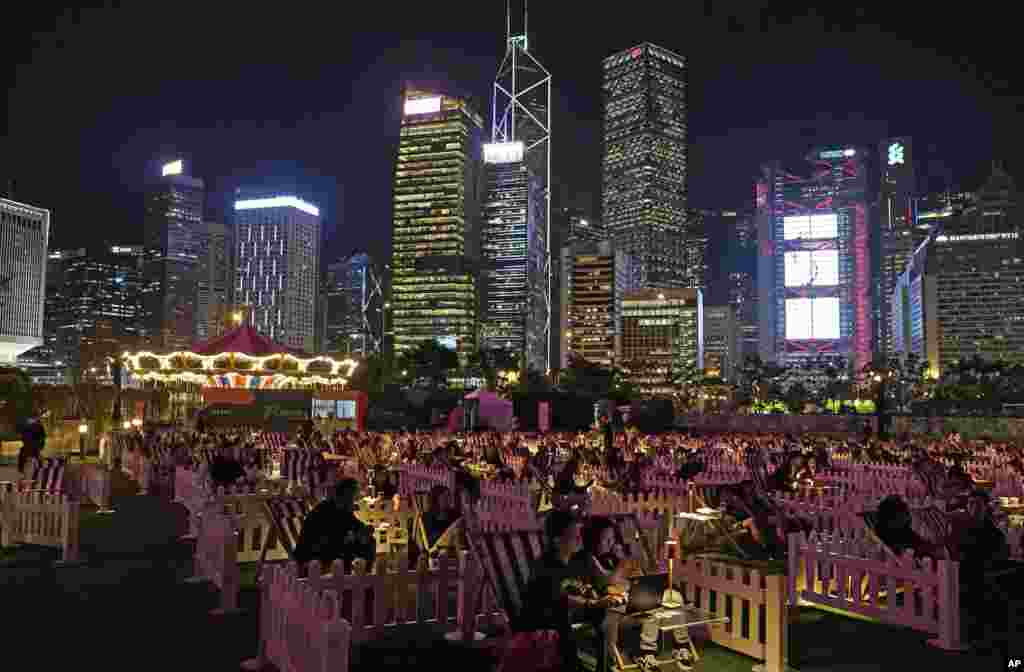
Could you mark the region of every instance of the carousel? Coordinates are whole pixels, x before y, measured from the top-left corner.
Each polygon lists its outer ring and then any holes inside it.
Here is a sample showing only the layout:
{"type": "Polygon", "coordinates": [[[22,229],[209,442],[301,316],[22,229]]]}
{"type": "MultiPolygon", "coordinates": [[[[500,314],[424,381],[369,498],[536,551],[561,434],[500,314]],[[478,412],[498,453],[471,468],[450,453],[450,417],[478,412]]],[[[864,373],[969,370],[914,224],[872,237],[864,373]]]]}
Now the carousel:
{"type": "Polygon", "coordinates": [[[145,351],[124,354],[122,358],[131,377],[143,383],[186,384],[209,388],[264,390],[319,388],[325,387],[343,388],[357,365],[352,359],[338,360],[325,356],[307,357],[302,353],[275,342],[258,333],[252,326],[243,325],[217,338],[186,351],[161,354],[145,351]]]}

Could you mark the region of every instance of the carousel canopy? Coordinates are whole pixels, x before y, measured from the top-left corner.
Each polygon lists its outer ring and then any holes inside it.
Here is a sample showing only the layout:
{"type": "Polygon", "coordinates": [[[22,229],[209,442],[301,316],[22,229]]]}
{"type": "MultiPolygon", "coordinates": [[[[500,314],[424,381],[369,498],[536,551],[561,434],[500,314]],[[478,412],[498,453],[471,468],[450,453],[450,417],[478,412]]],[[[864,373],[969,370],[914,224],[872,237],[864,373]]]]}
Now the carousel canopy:
{"type": "Polygon", "coordinates": [[[289,348],[262,335],[252,325],[243,325],[219,337],[196,346],[191,350],[197,355],[214,355],[230,353],[240,353],[255,357],[265,356],[277,354],[289,354],[299,356],[305,354],[299,350],[289,348]]]}

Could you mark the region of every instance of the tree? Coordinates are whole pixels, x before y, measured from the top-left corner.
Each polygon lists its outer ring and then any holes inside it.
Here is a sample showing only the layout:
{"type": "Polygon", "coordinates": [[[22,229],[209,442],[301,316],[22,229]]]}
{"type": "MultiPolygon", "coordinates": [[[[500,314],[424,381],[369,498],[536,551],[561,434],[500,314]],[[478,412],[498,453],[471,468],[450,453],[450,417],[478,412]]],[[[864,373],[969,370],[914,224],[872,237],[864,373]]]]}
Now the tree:
{"type": "Polygon", "coordinates": [[[372,353],[359,362],[349,381],[348,388],[365,392],[371,397],[379,396],[383,391],[384,386],[390,376],[385,358],[380,353],[372,353]]]}
{"type": "Polygon", "coordinates": [[[607,368],[576,355],[572,353],[569,360],[568,367],[562,371],[560,378],[560,385],[567,392],[576,396],[600,399],[607,398],[612,386],[612,371],[607,368]]]}
{"type": "Polygon", "coordinates": [[[403,357],[401,366],[403,370],[409,370],[415,379],[428,379],[436,388],[446,384],[448,372],[459,367],[458,353],[445,347],[433,340],[424,340],[414,349],[403,357]]]}

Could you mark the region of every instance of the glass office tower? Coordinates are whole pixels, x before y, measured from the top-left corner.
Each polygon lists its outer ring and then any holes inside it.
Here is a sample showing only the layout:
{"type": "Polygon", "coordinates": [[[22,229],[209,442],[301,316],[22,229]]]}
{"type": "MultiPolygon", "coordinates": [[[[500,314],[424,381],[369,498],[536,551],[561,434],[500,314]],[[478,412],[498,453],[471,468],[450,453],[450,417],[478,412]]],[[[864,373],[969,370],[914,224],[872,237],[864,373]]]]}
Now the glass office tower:
{"type": "Polygon", "coordinates": [[[683,57],[657,46],[646,43],[608,57],[604,62],[604,146],[602,195],[604,223],[609,236],[640,265],[642,282],[649,287],[686,287],[693,281],[686,268],[688,228],[687,217],[686,63],[683,57]]]}
{"type": "Polygon", "coordinates": [[[477,346],[477,280],[479,253],[479,195],[482,179],[481,161],[483,120],[465,99],[432,92],[406,90],[394,181],[390,316],[390,345],[396,354],[409,351],[426,339],[462,353],[472,352],[477,346]]]}

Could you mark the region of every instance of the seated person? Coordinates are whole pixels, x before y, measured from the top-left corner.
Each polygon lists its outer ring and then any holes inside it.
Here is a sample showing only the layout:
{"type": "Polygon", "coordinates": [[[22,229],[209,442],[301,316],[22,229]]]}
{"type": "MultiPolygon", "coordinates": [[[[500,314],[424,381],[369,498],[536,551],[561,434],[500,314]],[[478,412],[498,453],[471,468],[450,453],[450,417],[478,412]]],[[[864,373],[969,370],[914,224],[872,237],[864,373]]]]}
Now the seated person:
{"type": "Polygon", "coordinates": [[[813,455],[808,457],[801,459],[801,463],[796,470],[795,479],[799,482],[813,482],[816,476],[816,459],[813,455]]]}
{"type": "Polygon", "coordinates": [[[376,496],[386,499],[392,499],[398,492],[398,473],[391,470],[385,469],[377,469],[374,474],[374,478],[375,492],[376,496]]]}
{"type": "Polygon", "coordinates": [[[593,480],[582,486],[576,485],[576,477],[579,471],[580,463],[577,457],[573,456],[565,465],[559,474],[555,482],[555,493],[564,496],[585,495],[594,482],[593,480]]]}
{"type": "Polygon", "coordinates": [[[455,505],[451,491],[443,485],[435,485],[430,492],[427,510],[423,515],[423,523],[429,547],[432,547],[459,517],[459,513],[455,505]]]}
{"type": "Polygon", "coordinates": [[[304,565],[313,560],[318,560],[325,565],[339,559],[343,560],[346,573],[351,573],[353,560],[364,559],[367,572],[371,571],[376,555],[376,543],[373,530],[358,519],[354,513],[359,492],[359,483],[354,479],[343,479],[336,484],[331,496],[320,503],[307,514],[294,554],[295,560],[304,565]]]}
{"type": "Polygon", "coordinates": [[[741,536],[737,541],[743,551],[754,557],[781,557],[785,552],[785,539],[780,536],[778,529],[780,521],[773,504],[764,500],[755,493],[752,481],[745,481],[738,485],[730,485],[721,487],[721,501],[726,513],[734,517],[737,523],[749,536],[745,537],[741,536]]]}
{"type": "Polygon", "coordinates": [[[611,519],[601,516],[595,516],[590,519],[583,536],[584,548],[577,558],[586,575],[591,576],[591,582],[598,594],[605,595],[611,585],[627,582],[626,569],[626,555],[622,546],[616,542],[614,525],[611,519]]]}
{"type": "Polygon", "coordinates": [[[913,530],[912,526],[913,518],[909,507],[903,499],[897,495],[890,495],[883,499],[878,506],[877,515],[877,525],[874,531],[880,541],[890,550],[901,557],[908,550],[912,550],[916,557],[926,556],[938,559],[946,555],[941,545],[926,540],[913,530]]]}
{"type": "Polygon", "coordinates": [[[521,612],[514,615],[511,625],[516,633],[551,629],[559,633],[564,670],[574,670],[578,668],[576,644],[572,634],[573,610],[592,609],[605,609],[621,602],[620,598],[612,596],[599,597],[587,587],[578,564],[574,559],[581,547],[581,525],[578,519],[568,512],[556,510],[549,513],[545,521],[546,547],[544,554],[531,569],[530,580],[525,592],[521,612]]]}
{"type": "Polygon", "coordinates": [[[235,483],[246,476],[245,470],[239,461],[222,455],[215,455],[210,462],[209,473],[211,479],[215,487],[226,487],[235,483]]]}
{"type": "Polygon", "coordinates": [[[795,468],[795,456],[786,454],[783,458],[777,469],[768,476],[767,481],[767,486],[769,490],[779,492],[791,492],[795,490],[796,469],[795,468]]]}

